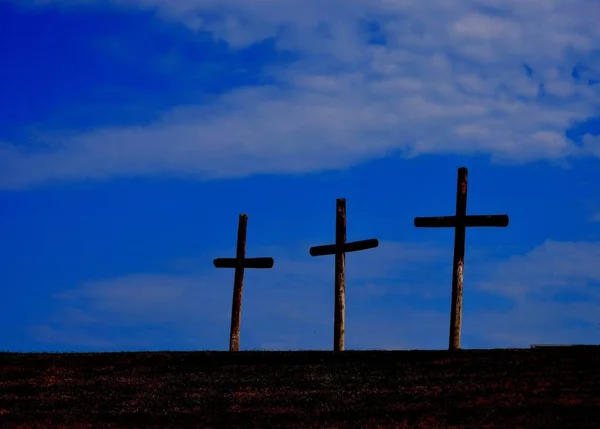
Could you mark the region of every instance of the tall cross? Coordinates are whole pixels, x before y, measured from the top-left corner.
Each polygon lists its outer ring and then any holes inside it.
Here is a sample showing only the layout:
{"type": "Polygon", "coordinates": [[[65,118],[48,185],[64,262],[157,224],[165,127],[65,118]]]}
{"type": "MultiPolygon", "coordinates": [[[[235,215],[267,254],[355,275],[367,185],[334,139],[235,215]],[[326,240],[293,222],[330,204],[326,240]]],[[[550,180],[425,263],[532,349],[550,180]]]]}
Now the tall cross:
{"type": "Polygon", "coordinates": [[[456,206],[456,216],[428,217],[414,217],[414,227],[455,227],[452,282],[452,296],[449,339],[449,350],[456,350],[460,348],[464,268],[465,238],[466,227],[506,227],[509,223],[509,215],[466,215],[467,193],[467,168],[461,166],[458,170],[456,206]]]}
{"type": "Polygon", "coordinates": [[[346,199],[336,199],[337,208],[336,213],[336,239],[335,244],[310,247],[310,256],[335,255],[335,286],[334,331],[334,351],[344,351],[344,346],[345,316],[344,312],[345,308],[345,252],[350,252],[363,250],[378,247],[378,239],[372,239],[350,242],[346,243],[346,199]]]}
{"type": "Polygon", "coordinates": [[[246,258],[246,244],[247,222],[248,218],[247,214],[240,214],[239,217],[236,258],[217,258],[213,261],[215,268],[235,268],[232,307],[229,351],[239,351],[240,320],[244,272],[244,268],[267,269],[273,268],[274,263],[274,259],[270,257],[246,258]]]}

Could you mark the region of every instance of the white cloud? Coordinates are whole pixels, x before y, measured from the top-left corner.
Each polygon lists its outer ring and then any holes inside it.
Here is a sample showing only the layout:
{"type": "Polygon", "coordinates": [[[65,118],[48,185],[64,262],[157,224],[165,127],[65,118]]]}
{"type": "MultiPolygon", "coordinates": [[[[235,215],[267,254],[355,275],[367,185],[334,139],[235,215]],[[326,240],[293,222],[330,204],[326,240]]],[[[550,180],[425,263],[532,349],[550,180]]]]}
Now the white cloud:
{"type": "MultiPolygon", "coordinates": [[[[116,7],[154,9],[161,17],[206,31],[237,49],[268,37],[276,37],[278,49],[291,49],[301,54],[296,64],[267,70],[284,86],[235,89],[209,105],[184,107],[165,114],[161,120],[147,126],[100,129],[78,134],[44,137],[45,148],[26,150],[8,143],[0,146],[0,187],[21,187],[52,179],[103,178],[120,175],[173,174],[201,177],[242,176],[255,173],[291,173],[343,167],[398,150],[410,157],[428,153],[490,154],[498,162],[556,161],[572,156],[600,156],[595,144],[580,148],[563,135],[573,121],[587,119],[597,106],[599,86],[590,86],[571,77],[572,66],[585,64],[584,78],[599,78],[600,29],[594,19],[600,15],[600,3],[594,0],[544,1],[439,0],[426,2],[414,0],[258,1],[225,0],[213,1],[114,0],[116,7]],[[377,22],[387,45],[368,45],[363,22],[377,22]],[[525,62],[534,70],[530,77],[524,73],[525,62]],[[537,97],[541,83],[546,95],[537,97]]],[[[58,0],[41,2],[67,6],[93,3],[58,0]]]]}
{"type": "MultiPolygon", "coordinates": [[[[600,242],[563,242],[547,241],[525,254],[494,262],[470,261],[465,286],[462,345],[466,347],[527,347],[533,343],[596,343],[600,341],[600,320],[597,309],[600,304],[600,272],[597,267],[600,250],[600,242]],[[506,302],[500,307],[485,301],[493,302],[506,302]]],[[[196,349],[200,348],[227,349],[231,303],[232,270],[216,270],[212,272],[176,276],[154,275],[134,275],[94,282],[58,296],[62,309],[47,327],[68,340],[70,332],[87,347],[95,341],[129,349],[143,343],[148,349],[181,348],[196,349]],[[168,337],[155,331],[169,331],[168,337]],[[93,332],[100,332],[96,341],[93,332]]],[[[448,339],[451,248],[411,243],[382,243],[383,249],[347,255],[346,344],[349,349],[380,348],[446,348],[448,339]],[[397,251],[396,257],[382,258],[393,250],[397,251]]],[[[287,254],[281,248],[272,271],[250,270],[246,273],[242,311],[242,349],[331,349],[333,317],[333,259],[287,254]]],[[[260,253],[275,249],[259,249],[260,253]]]]}

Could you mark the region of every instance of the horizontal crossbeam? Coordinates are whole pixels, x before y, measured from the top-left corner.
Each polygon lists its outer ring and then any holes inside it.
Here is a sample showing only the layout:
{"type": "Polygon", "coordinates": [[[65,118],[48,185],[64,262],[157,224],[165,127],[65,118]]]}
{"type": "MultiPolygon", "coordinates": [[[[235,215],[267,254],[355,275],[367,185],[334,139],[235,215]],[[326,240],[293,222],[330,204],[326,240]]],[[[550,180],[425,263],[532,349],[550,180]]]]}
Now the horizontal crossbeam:
{"type": "Polygon", "coordinates": [[[462,217],[452,216],[430,217],[418,217],[414,218],[414,227],[455,227],[459,226],[468,227],[506,227],[509,223],[509,219],[508,215],[469,215],[462,217]]]}
{"type": "Polygon", "coordinates": [[[274,263],[274,259],[270,257],[258,257],[256,258],[246,258],[241,260],[241,264],[238,263],[239,260],[236,258],[218,258],[214,259],[213,263],[216,268],[235,268],[239,266],[242,268],[269,269],[273,267],[274,263]]]}
{"type": "Polygon", "coordinates": [[[372,248],[376,248],[379,244],[377,239],[366,239],[368,240],[363,240],[345,243],[340,246],[336,244],[316,246],[310,248],[310,255],[314,256],[333,255],[337,253],[344,253],[356,251],[364,250],[372,248]]]}

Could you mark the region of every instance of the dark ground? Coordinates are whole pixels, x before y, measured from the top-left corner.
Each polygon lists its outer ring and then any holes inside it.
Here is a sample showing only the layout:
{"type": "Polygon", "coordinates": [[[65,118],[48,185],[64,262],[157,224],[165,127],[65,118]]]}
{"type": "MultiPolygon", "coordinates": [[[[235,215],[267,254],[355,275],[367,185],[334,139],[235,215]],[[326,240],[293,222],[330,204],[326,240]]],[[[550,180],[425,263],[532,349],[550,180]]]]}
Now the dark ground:
{"type": "Polygon", "coordinates": [[[167,352],[145,353],[53,354],[0,353],[0,428],[42,428],[63,427],[76,428],[133,427],[264,428],[277,427],[328,428],[332,427],[365,428],[389,427],[406,428],[600,428],[600,346],[549,349],[446,351],[343,352],[340,356],[330,352],[167,352]]]}

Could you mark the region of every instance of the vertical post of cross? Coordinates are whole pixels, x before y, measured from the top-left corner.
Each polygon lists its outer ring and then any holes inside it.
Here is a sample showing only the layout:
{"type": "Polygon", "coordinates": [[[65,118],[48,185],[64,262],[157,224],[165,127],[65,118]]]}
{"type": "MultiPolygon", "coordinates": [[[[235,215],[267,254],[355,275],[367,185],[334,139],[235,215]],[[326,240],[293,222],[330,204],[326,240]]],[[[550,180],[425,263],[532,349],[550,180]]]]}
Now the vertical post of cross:
{"type": "Polygon", "coordinates": [[[346,243],[346,200],[341,198],[336,200],[336,236],[335,244],[316,246],[311,247],[309,252],[312,256],[335,255],[334,307],[334,351],[344,351],[345,323],[345,252],[358,251],[378,247],[378,239],[370,239],[357,241],[346,243]]]}
{"type": "Polygon", "coordinates": [[[247,224],[248,218],[247,214],[239,214],[236,254],[236,258],[217,258],[213,261],[215,268],[235,268],[232,304],[229,351],[239,351],[242,297],[244,274],[244,269],[248,268],[269,269],[273,267],[274,259],[269,257],[250,258],[246,258],[246,246],[247,224]]]}
{"type": "MultiPolygon", "coordinates": [[[[457,222],[455,228],[454,250],[453,257],[451,312],[450,321],[449,344],[449,349],[459,349],[461,337],[462,309],[464,274],[465,241],[466,227],[457,222]]],[[[455,217],[460,220],[466,216],[467,197],[467,185],[468,175],[466,167],[461,167],[458,170],[455,217]]]]}
{"type": "Polygon", "coordinates": [[[248,217],[246,213],[239,216],[237,237],[236,256],[236,264],[234,272],[234,284],[232,302],[230,334],[230,351],[239,351],[239,344],[241,317],[241,312],[244,272],[244,268],[240,261],[244,261],[246,254],[247,226],[248,217]]]}
{"type": "MultiPolygon", "coordinates": [[[[335,254],[335,259],[334,308],[334,339],[335,349],[340,350],[344,350],[345,324],[345,253],[338,250],[335,254]]],[[[346,199],[336,199],[336,246],[342,246],[346,241],[346,199]]]]}

